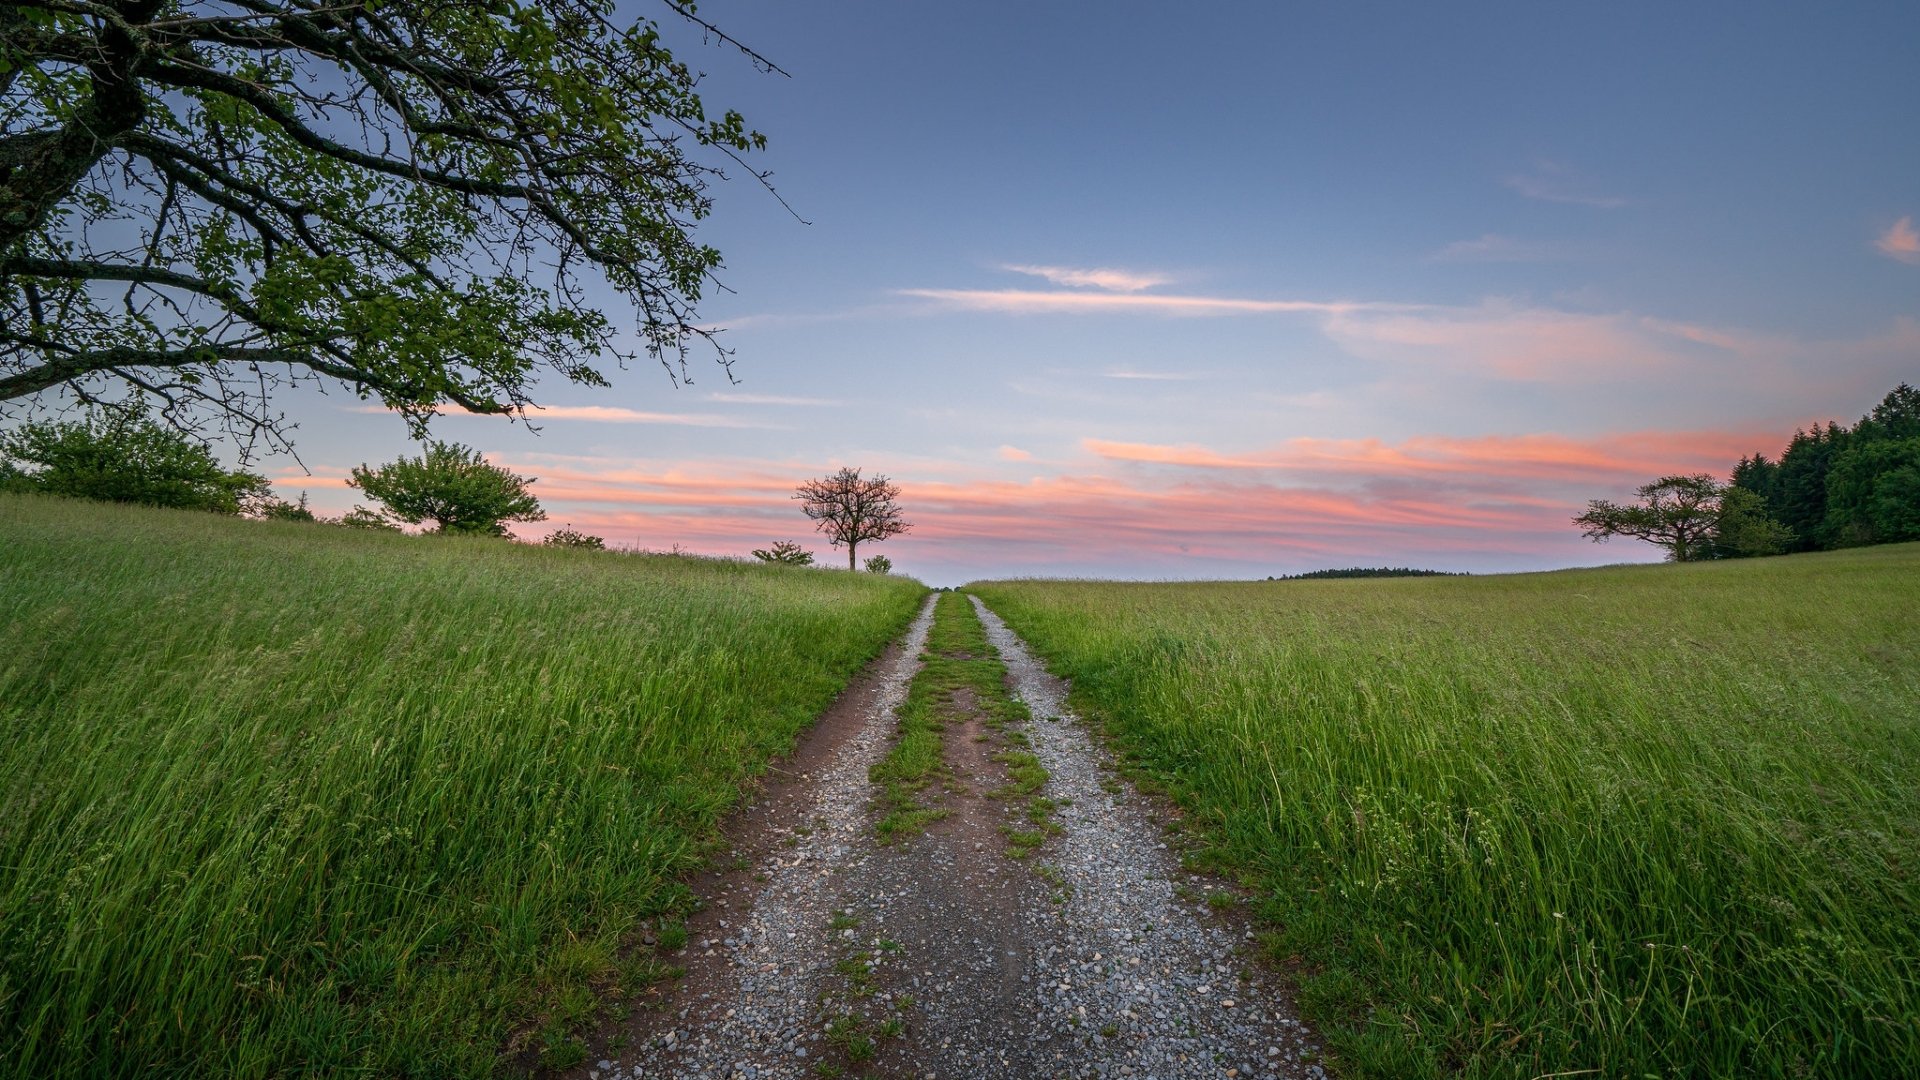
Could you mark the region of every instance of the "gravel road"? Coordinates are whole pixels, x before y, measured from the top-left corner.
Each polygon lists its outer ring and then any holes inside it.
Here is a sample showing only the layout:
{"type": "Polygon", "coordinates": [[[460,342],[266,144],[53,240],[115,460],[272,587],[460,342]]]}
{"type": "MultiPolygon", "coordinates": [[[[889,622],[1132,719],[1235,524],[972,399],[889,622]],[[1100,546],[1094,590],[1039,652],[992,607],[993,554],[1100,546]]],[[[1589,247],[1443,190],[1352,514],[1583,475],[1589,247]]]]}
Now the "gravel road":
{"type": "Polygon", "coordinates": [[[687,1077],[763,1080],[829,1075],[927,1077],[1322,1077],[1316,1040],[1291,1014],[1278,980],[1251,964],[1247,929],[1202,902],[1207,880],[1183,872],[1151,805],[1116,778],[1103,751],[1066,709],[1066,687],[976,597],[972,600],[1009,672],[1009,687],[1034,714],[1024,733],[1045,768],[1060,830],[1024,862],[1008,857],[1001,834],[1015,808],[989,794],[1005,781],[990,757],[995,737],[970,722],[946,733],[949,777],[938,797],[948,815],[919,837],[885,846],[874,837],[870,766],[885,754],[932,621],[931,600],[867,686],[846,732],[742,854],[756,869],[710,908],[682,958],[689,976],[661,1008],[638,1019],[622,1061],[603,1057],[581,1071],[591,1080],[687,1077]]]}

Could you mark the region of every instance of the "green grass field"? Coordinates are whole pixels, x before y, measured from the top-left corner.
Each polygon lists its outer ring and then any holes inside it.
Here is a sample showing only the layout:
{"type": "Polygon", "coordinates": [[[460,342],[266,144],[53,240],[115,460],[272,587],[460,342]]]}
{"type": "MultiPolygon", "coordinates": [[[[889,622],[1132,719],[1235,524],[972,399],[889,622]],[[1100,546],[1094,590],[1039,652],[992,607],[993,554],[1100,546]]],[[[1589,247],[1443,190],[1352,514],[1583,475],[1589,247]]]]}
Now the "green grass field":
{"type": "Polygon", "coordinates": [[[1195,584],[996,582],[970,586],[1049,659],[1134,764],[1187,805],[1215,860],[1255,883],[1277,957],[1302,959],[1304,1007],[1325,1025],[1348,1075],[1381,1077],[1920,1076],[1920,545],[1771,559],[1462,579],[1195,584]]]}
{"type": "Polygon", "coordinates": [[[541,1054],[557,1065],[580,1051],[570,1036],[602,1003],[659,975],[659,962],[629,947],[649,921],[684,900],[677,882],[741,787],[909,622],[924,587],[905,579],[684,559],[542,549],[493,541],[407,537],[3,495],[0,502],[0,1076],[481,1076],[541,1054]]]}

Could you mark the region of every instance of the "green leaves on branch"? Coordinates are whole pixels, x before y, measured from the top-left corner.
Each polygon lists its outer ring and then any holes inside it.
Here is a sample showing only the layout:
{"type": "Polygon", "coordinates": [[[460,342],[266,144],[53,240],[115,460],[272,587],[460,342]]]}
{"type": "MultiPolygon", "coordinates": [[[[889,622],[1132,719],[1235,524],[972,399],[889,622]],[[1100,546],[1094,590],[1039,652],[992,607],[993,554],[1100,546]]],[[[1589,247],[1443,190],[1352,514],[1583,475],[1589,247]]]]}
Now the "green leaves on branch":
{"type": "MultiPolygon", "coordinates": [[[[269,395],[290,381],[328,380],[403,414],[417,431],[443,406],[492,414],[525,409],[539,374],[604,386],[600,364],[651,355],[684,379],[689,346],[705,341],[729,361],[694,309],[722,258],[693,234],[712,208],[707,184],[766,141],[732,110],[713,117],[697,92],[698,73],[670,49],[656,21],[621,14],[610,0],[531,0],[449,5],[165,0],[110,9],[0,9],[0,402],[51,392],[96,401],[143,394],[174,419],[211,410],[236,434],[280,438],[269,395]]],[[[664,2],[670,20],[776,70],[673,0],[664,2]]]]}
{"type": "Polygon", "coordinates": [[[541,521],[547,516],[527,487],[533,480],[487,462],[479,451],[462,445],[436,441],[419,457],[404,457],[373,470],[364,465],[354,468],[348,483],[383,505],[393,518],[412,524],[432,521],[440,533],[510,537],[506,523],[541,521]]]}

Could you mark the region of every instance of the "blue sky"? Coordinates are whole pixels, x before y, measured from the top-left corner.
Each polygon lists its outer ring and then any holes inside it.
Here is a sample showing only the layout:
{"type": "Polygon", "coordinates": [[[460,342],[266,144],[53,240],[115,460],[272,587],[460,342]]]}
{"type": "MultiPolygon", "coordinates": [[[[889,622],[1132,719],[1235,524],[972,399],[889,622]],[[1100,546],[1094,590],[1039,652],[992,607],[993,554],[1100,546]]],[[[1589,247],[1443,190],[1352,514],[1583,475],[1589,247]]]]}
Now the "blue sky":
{"type": "MultiPolygon", "coordinates": [[[[1215,5],[1196,12],[1162,5],[712,3],[702,13],[791,72],[771,76],[671,28],[704,71],[709,106],[739,108],[771,141],[757,159],[805,225],[744,176],[720,187],[703,238],[727,254],[726,286],[702,306],[736,352],[736,387],[710,366],[677,391],[657,369],[635,368],[606,392],[546,383],[541,435],[491,419],[450,417],[435,429],[536,477],[552,517],[626,544],[736,553],[776,538],[813,539],[784,492],[843,463],[898,479],[917,531],[881,547],[901,569],[939,583],[1004,573],[1234,578],[1364,562],[1489,571],[1657,557],[1652,548],[1589,546],[1565,521],[1590,497],[1619,497],[1660,472],[1728,469],[1742,451],[1777,451],[1797,424],[1858,417],[1899,380],[1920,381],[1920,155],[1910,111],[1920,99],[1920,6],[1763,4],[1215,5]]],[[[351,412],[340,394],[289,399],[309,475],[270,462],[280,487],[344,509],[344,470],[409,449],[397,419],[351,412]]]]}

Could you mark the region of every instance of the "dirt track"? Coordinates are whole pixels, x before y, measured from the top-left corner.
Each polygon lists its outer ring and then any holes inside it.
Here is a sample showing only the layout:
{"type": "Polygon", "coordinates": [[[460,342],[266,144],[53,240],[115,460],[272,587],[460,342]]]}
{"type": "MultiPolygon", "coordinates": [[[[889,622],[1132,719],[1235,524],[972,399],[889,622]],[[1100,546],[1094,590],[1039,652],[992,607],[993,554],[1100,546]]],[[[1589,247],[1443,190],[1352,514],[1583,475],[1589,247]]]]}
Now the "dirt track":
{"type": "Polygon", "coordinates": [[[1066,690],[977,599],[972,600],[1008,670],[1008,686],[1033,712],[1024,734],[1049,774],[1044,794],[1056,802],[1059,832],[1025,860],[1010,858],[1002,827],[1019,825],[1007,800],[992,797],[1007,779],[994,754],[1007,738],[969,716],[949,724],[943,740],[949,778],[933,796],[946,815],[922,835],[886,846],[875,838],[868,768],[885,753],[931,624],[932,597],[904,639],[841,697],[737,823],[729,865],[695,883],[708,905],[689,922],[693,938],[679,958],[688,975],[635,1019],[618,1060],[601,1053],[578,1073],[589,1078],[875,1076],[1319,1077],[1318,1046],[1293,1016],[1279,979],[1254,967],[1245,924],[1213,910],[1202,894],[1218,885],[1182,871],[1162,823],[1167,812],[1120,782],[1102,750],[1065,708],[1066,690]]]}

